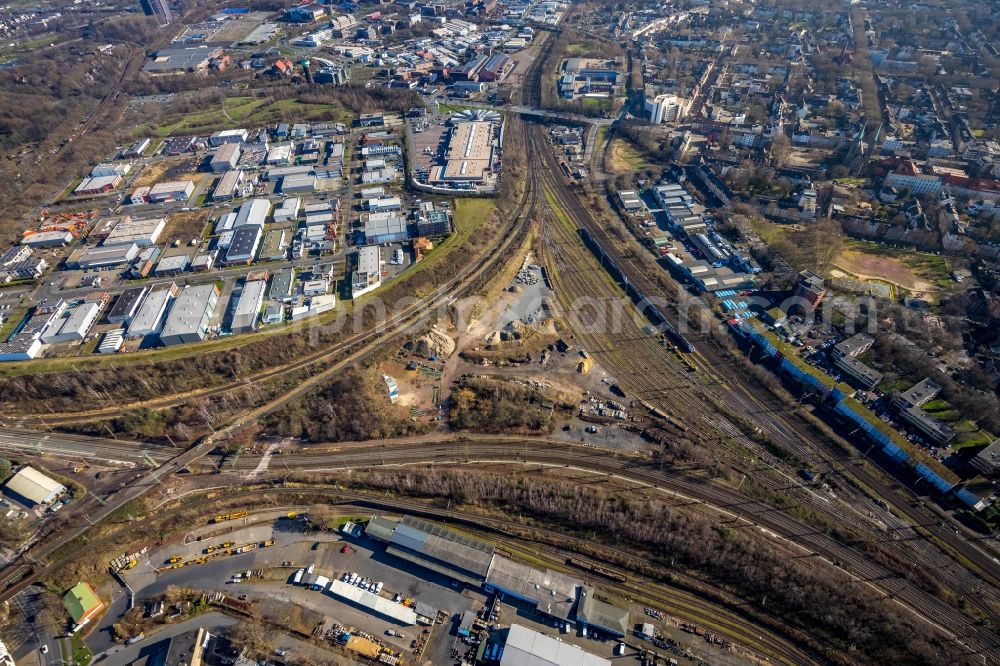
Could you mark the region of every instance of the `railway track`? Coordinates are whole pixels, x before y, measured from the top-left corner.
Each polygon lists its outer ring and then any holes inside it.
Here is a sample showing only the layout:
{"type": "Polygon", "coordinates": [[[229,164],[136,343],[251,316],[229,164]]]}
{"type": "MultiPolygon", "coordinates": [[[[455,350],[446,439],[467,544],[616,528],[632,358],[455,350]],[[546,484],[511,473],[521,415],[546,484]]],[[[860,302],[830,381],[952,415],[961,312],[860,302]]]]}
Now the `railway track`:
{"type": "MultiPolygon", "coordinates": [[[[749,625],[756,620],[745,613],[738,598],[722,593],[717,600],[708,599],[696,590],[704,587],[702,582],[676,571],[672,575],[681,585],[666,585],[661,581],[633,575],[630,581],[615,587],[633,599],[656,605],[685,620],[705,625],[733,640],[790,666],[820,662],[816,655],[796,645],[793,639],[776,629],[749,625]],[[769,641],[761,643],[761,630],[769,634],[769,641]]],[[[456,510],[437,508],[413,501],[376,499],[365,493],[329,488],[313,488],[263,487],[209,499],[201,499],[158,511],[155,516],[144,520],[157,521],[196,509],[257,498],[261,493],[282,496],[334,497],[340,507],[410,514],[456,525],[505,540],[536,546],[539,542],[511,533],[509,521],[469,514],[456,510]]],[[[556,530],[530,525],[527,529],[537,537],[544,536],[550,549],[543,552],[535,551],[533,557],[546,560],[553,568],[559,568],[567,557],[581,557],[605,565],[620,567],[619,561],[636,562],[635,556],[622,549],[603,545],[596,547],[592,543],[556,530]]],[[[24,569],[18,585],[0,593],[0,600],[7,600],[47,573],[71,561],[74,557],[70,555],[45,564],[24,569]]],[[[88,549],[98,549],[118,543],[125,535],[122,529],[88,542],[88,549]]],[[[280,507],[267,507],[267,511],[282,510],[308,511],[314,504],[291,504],[280,507]]]]}
{"type": "MultiPolygon", "coordinates": [[[[712,381],[697,387],[702,396],[698,404],[693,403],[689,383],[665,387],[663,382],[650,379],[677,378],[677,368],[671,374],[653,357],[636,362],[650,346],[635,335],[635,330],[627,328],[616,332],[613,340],[604,339],[607,351],[602,359],[601,340],[595,340],[597,359],[614,373],[618,381],[633,384],[641,398],[657,405],[671,402],[688,413],[702,434],[712,438],[711,428],[705,428],[705,398],[709,397],[719,404],[729,403],[763,425],[773,439],[806,459],[821,463],[818,467],[842,475],[843,455],[838,465],[821,459],[813,448],[803,444],[816,437],[802,424],[791,423],[783,417],[788,408],[774,397],[762,405],[760,399],[731,373],[724,380],[716,371],[729,363],[708,341],[709,335],[697,339],[696,365],[712,381]]],[[[570,220],[569,226],[585,227],[606,246],[611,247],[616,262],[640,290],[650,295],[660,295],[661,289],[641,271],[635,271],[635,256],[620,251],[620,243],[599,226],[592,210],[586,210],[563,180],[551,157],[547,167],[539,169],[545,176],[547,192],[570,220]]],[[[578,256],[558,264],[554,279],[570,286],[575,293],[593,293],[595,279],[580,285],[587,273],[578,256]]],[[[941,572],[944,579],[958,591],[976,589],[977,581],[969,579],[966,571],[949,560],[941,572]]],[[[717,439],[747,443],[740,432],[723,418],[713,418],[710,425],[727,431],[717,439]]],[[[969,601],[986,617],[996,617],[996,608],[977,599],[969,601]]],[[[563,237],[557,241],[557,248],[566,253],[574,244],[564,231],[563,237]]],[[[885,484],[872,479],[874,489],[886,491],[885,484]]],[[[783,494],[796,493],[795,483],[783,489],[783,494]]],[[[577,327],[585,327],[588,322],[578,320],[577,327]]],[[[852,527],[868,522],[856,519],[852,527]]],[[[663,350],[653,350],[654,355],[663,356],[663,350]]],[[[988,566],[989,562],[980,557],[980,563],[988,566]]],[[[755,481],[763,477],[760,473],[754,475],[755,481]]],[[[917,547],[926,553],[926,544],[917,547]]],[[[987,639],[984,644],[993,644],[993,639],[987,639]]],[[[535,152],[544,148],[536,144],[535,152]]],[[[806,502],[816,504],[814,497],[806,502]]],[[[827,513],[828,507],[818,506],[827,513]]]]}

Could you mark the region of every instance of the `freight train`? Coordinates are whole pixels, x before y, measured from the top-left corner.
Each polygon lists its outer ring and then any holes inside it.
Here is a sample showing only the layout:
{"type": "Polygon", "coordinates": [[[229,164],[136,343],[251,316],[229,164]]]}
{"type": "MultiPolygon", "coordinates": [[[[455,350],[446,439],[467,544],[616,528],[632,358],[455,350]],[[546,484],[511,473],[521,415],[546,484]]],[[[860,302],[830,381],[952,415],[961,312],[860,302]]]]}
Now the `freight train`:
{"type": "Polygon", "coordinates": [[[627,294],[635,303],[639,305],[644,315],[654,324],[658,326],[660,331],[666,333],[672,342],[681,350],[688,353],[693,353],[695,349],[694,345],[670,323],[667,319],[628,278],[625,274],[610,257],[599,243],[587,229],[581,227],[578,231],[587,246],[599,259],[601,263],[613,278],[617,282],[623,287],[627,294]]]}
{"type": "Polygon", "coordinates": [[[614,581],[620,583],[626,583],[628,579],[622,574],[605,568],[601,566],[586,561],[571,557],[566,560],[569,565],[576,567],[614,581]]]}

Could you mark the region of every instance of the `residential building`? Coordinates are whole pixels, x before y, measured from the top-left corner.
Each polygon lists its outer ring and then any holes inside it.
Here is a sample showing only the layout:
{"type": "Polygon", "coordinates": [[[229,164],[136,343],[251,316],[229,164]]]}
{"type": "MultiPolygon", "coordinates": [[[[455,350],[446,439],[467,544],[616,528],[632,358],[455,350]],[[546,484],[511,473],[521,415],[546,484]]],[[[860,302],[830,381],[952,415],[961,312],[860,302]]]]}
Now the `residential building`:
{"type": "Polygon", "coordinates": [[[84,582],[80,582],[63,596],[63,602],[64,606],[74,622],[73,633],[96,618],[106,606],[90,585],[84,582]]]}
{"type": "Polygon", "coordinates": [[[826,295],[825,283],[822,277],[810,271],[802,271],[799,274],[797,283],[792,296],[804,300],[806,305],[802,306],[804,310],[812,311],[816,308],[826,295]]]}
{"type": "Polygon", "coordinates": [[[970,465],[979,472],[985,475],[993,475],[1000,471],[1000,437],[986,447],[970,460],[970,465]]]}

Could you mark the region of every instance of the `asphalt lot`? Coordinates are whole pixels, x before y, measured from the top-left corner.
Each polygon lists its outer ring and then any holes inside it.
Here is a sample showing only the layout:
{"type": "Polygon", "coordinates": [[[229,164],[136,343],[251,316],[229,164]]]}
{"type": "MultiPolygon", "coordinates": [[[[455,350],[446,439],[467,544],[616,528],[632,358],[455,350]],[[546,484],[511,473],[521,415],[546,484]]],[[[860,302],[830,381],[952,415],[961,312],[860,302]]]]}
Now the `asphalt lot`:
{"type": "MultiPolygon", "coordinates": [[[[206,525],[192,531],[185,539],[191,543],[173,545],[153,553],[125,576],[135,592],[138,605],[161,594],[171,585],[235,595],[244,594],[266,607],[275,603],[293,603],[332,619],[340,624],[364,630],[408,653],[411,640],[424,630],[421,626],[403,627],[341,602],[327,593],[315,592],[290,584],[296,569],[313,564],[316,572],[334,579],[346,572],[353,572],[385,584],[381,596],[390,598],[397,593],[448,612],[453,617],[468,609],[479,609],[487,599],[481,592],[456,588],[449,579],[387,554],[383,546],[365,537],[356,538],[332,532],[302,534],[300,521],[278,519],[266,525],[243,526],[231,532],[199,542],[193,540],[197,535],[216,531],[225,525],[206,525]],[[154,569],[175,554],[190,559],[202,554],[206,546],[233,540],[238,544],[270,538],[277,540],[275,546],[246,554],[226,557],[157,574],[154,569]],[[265,569],[264,578],[237,584],[228,582],[236,571],[265,569]],[[405,638],[390,638],[384,634],[389,629],[400,631],[405,638]],[[294,563],[294,567],[280,568],[285,561],[294,563]],[[351,546],[347,553],[340,552],[344,545],[351,546]]],[[[448,662],[450,649],[454,640],[454,623],[435,626],[425,657],[435,664],[448,662]]],[[[124,610],[123,601],[102,618],[102,625],[87,640],[94,653],[111,648],[111,628],[118,613],[124,610]]]]}

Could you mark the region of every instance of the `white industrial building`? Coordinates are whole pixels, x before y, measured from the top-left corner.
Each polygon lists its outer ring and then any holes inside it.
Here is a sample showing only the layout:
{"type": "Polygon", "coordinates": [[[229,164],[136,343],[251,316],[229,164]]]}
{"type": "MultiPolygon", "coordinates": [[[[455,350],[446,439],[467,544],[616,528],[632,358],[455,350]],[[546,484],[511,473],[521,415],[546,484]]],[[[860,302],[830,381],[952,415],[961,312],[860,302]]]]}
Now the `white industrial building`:
{"type": "Polygon", "coordinates": [[[414,626],[417,622],[417,612],[410,607],[365,590],[338,579],[331,582],[327,591],[333,596],[349,602],[370,612],[405,626],[414,626]]]}
{"type": "Polygon", "coordinates": [[[588,652],[573,644],[562,641],[556,637],[541,633],[519,624],[511,624],[500,661],[500,666],[612,666],[610,660],[588,652]]]}
{"type": "Polygon", "coordinates": [[[17,472],[5,485],[5,491],[29,505],[43,505],[48,504],[67,491],[66,487],[30,466],[26,466],[17,472]]]}
{"type": "Polygon", "coordinates": [[[216,149],[210,160],[209,166],[212,171],[217,173],[227,171],[235,168],[239,161],[242,154],[241,146],[237,143],[225,143],[216,149]]]}
{"type": "Polygon", "coordinates": [[[298,197],[287,197],[274,212],[274,221],[279,223],[291,221],[297,219],[301,204],[301,199],[298,197]]]}
{"type": "Polygon", "coordinates": [[[102,243],[103,246],[109,246],[135,244],[140,247],[148,247],[155,244],[166,226],[166,220],[161,218],[144,220],[134,220],[125,215],[114,227],[102,243]]]}
{"type": "Polygon", "coordinates": [[[143,337],[158,334],[162,327],[165,316],[176,294],[176,285],[171,284],[154,287],[146,297],[132,321],[128,330],[129,337],[143,337]]]}
{"type": "Polygon", "coordinates": [[[100,344],[97,349],[98,353],[105,354],[109,354],[118,352],[124,344],[125,336],[125,329],[120,328],[109,331],[105,334],[100,344]]]}
{"type": "Polygon", "coordinates": [[[259,315],[263,302],[267,283],[266,280],[253,280],[245,283],[235,310],[232,323],[230,328],[233,333],[244,333],[258,330],[259,315]]]}
{"type": "Polygon", "coordinates": [[[363,294],[378,288],[381,284],[381,258],[379,246],[366,246],[358,248],[356,255],[357,261],[357,267],[352,273],[352,298],[357,298],[363,294]]]}
{"type": "Polygon", "coordinates": [[[270,166],[285,166],[290,163],[293,147],[291,143],[277,144],[270,148],[267,154],[266,160],[266,164],[270,166]]]}
{"type": "Polygon", "coordinates": [[[31,234],[22,239],[21,244],[34,248],[63,247],[73,241],[73,235],[68,231],[47,231],[31,234]]]}
{"type": "Polygon", "coordinates": [[[161,203],[173,201],[187,201],[193,193],[195,187],[193,182],[189,180],[182,180],[178,181],[169,181],[157,184],[151,187],[147,195],[150,203],[161,203]]]}
{"type": "Polygon", "coordinates": [[[98,319],[101,309],[100,305],[95,302],[84,303],[69,311],[67,316],[53,321],[42,334],[41,341],[46,344],[56,344],[65,342],[80,341],[84,339],[98,319]]]}
{"type": "Polygon", "coordinates": [[[219,291],[214,284],[186,286],[179,294],[164,323],[159,335],[161,343],[166,346],[201,341],[207,337],[209,325],[218,303],[219,291]]]}
{"type": "Polygon", "coordinates": [[[251,225],[263,227],[267,217],[271,209],[271,204],[268,199],[260,198],[256,198],[243,203],[240,207],[236,215],[230,228],[237,229],[244,226],[251,225]]]}
{"type": "Polygon", "coordinates": [[[245,143],[249,135],[247,129],[233,129],[231,130],[225,130],[216,132],[209,137],[209,142],[212,147],[217,147],[227,143],[234,143],[241,144],[245,143]]]}
{"type": "Polygon", "coordinates": [[[212,195],[212,199],[216,201],[229,200],[239,196],[239,192],[244,182],[244,174],[242,170],[238,169],[234,169],[225,172],[219,181],[212,195]]]}

